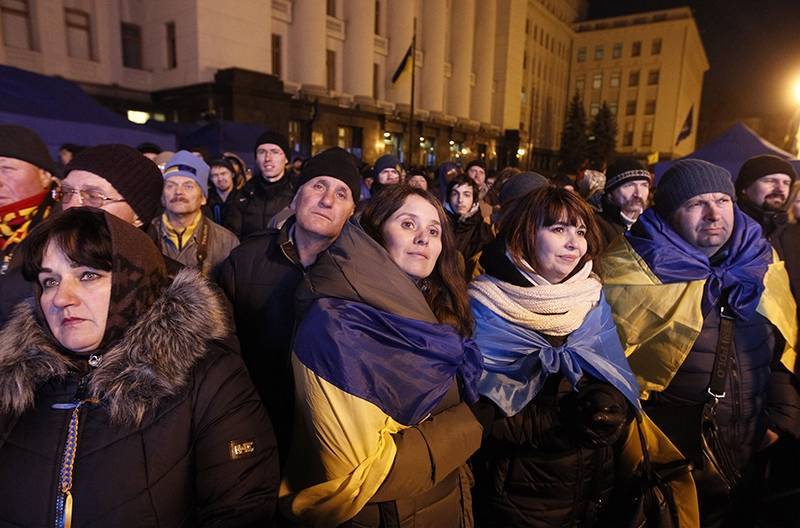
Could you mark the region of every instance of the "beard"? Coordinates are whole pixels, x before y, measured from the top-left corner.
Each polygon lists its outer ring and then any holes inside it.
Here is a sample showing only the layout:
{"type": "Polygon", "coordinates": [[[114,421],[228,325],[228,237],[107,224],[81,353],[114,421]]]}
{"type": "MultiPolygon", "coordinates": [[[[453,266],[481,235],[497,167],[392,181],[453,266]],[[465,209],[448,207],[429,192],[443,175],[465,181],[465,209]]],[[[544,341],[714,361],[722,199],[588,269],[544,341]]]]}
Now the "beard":
{"type": "Polygon", "coordinates": [[[640,198],[636,197],[632,197],[621,205],[620,209],[627,214],[641,214],[644,210],[646,206],[645,202],[640,198]]]}
{"type": "Polygon", "coordinates": [[[763,202],[761,206],[762,209],[767,211],[778,212],[783,210],[786,202],[787,197],[783,193],[778,192],[774,193],[771,193],[765,196],[763,202]]]}

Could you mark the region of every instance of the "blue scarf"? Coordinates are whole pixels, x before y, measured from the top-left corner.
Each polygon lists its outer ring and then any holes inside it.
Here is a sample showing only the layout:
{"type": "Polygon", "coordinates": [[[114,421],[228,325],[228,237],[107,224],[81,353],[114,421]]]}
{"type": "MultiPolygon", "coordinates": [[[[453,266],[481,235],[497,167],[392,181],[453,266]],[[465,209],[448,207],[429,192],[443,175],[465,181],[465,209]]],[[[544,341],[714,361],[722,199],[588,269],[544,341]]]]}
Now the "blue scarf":
{"type": "Polygon", "coordinates": [[[449,325],[429,323],[392,314],[362,303],[332,298],[322,298],[313,303],[298,330],[293,351],[302,363],[316,374],[341,390],[372,403],[396,421],[405,425],[416,425],[429,415],[443,398],[455,378],[459,379],[462,397],[470,403],[478,400],[477,383],[481,368],[480,352],[472,339],[464,339],[449,325]]]}
{"type": "Polygon", "coordinates": [[[599,304],[589,312],[580,327],[570,334],[562,345],[555,347],[536,331],[516,325],[504,319],[476,300],[472,300],[471,305],[476,321],[475,340],[483,354],[484,370],[478,383],[479,392],[493,401],[508,417],[517,414],[539,393],[549,375],[560,373],[575,387],[585,372],[598,379],[606,381],[619,390],[636,409],[640,409],[639,400],[639,387],[625,357],[606,298],[601,297],[599,304]]]}
{"type": "Polygon", "coordinates": [[[631,230],[625,233],[625,237],[636,252],[647,264],[652,272],[665,284],[703,280],[707,280],[704,300],[707,306],[715,306],[722,300],[739,318],[747,320],[754,314],[764,289],[763,278],[772,260],[772,248],[763,236],[761,226],[734,205],[734,227],[729,241],[721,250],[725,255],[720,263],[711,264],[707,256],[686,241],[652,209],[645,210],[631,230]]]}

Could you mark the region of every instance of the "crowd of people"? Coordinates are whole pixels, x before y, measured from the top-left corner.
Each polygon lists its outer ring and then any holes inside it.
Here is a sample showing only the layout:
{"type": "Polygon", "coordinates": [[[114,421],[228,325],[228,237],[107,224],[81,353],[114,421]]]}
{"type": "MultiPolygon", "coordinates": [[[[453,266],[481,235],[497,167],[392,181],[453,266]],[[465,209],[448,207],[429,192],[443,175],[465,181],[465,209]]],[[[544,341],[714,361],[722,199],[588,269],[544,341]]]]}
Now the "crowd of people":
{"type": "Polygon", "coordinates": [[[602,171],[587,171],[577,180],[556,180],[510,167],[491,172],[482,160],[407,169],[390,153],[367,166],[342,148],[329,148],[304,161],[292,158],[286,137],[268,130],[254,142],[254,168],[230,152],[208,160],[192,151],[163,152],[155,145],[62,146],[60,169],[35,131],[0,124],[0,525],[87,526],[602,527],[675,527],[796,526],[795,499],[800,491],[800,390],[796,350],[800,270],[800,183],[790,162],[773,156],[751,158],[736,175],[705,160],[678,160],[654,183],[654,175],[636,159],[619,156],[602,171]],[[664,503],[635,500],[658,484],[664,503]]]}

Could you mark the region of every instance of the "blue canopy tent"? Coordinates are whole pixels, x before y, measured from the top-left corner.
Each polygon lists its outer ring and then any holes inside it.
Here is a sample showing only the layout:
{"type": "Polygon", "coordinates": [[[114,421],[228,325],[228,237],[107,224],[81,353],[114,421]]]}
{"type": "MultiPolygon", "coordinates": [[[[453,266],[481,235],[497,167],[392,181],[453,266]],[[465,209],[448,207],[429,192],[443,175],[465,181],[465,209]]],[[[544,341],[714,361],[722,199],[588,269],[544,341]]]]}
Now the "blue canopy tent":
{"type": "Polygon", "coordinates": [[[0,123],[26,126],[37,132],[47,145],[54,158],[61,144],[71,143],[89,146],[105,143],[120,143],[135,146],[144,142],[153,142],[165,149],[175,149],[175,135],[158,131],[146,126],[132,123],[102,105],[81,90],[77,84],[60,78],[45,76],[12,67],[0,65],[0,123]]]}
{"type": "MultiPolygon", "coordinates": [[[[741,122],[737,122],[721,135],[699,149],[681,159],[691,158],[700,159],[714,163],[727,169],[735,180],[741,167],[748,158],[761,155],[774,155],[780,158],[788,160],[800,174],[800,160],[796,159],[789,153],[779,148],[760,137],[752,130],[741,122]]],[[[678,160],[663,161],[656,164],[654,169],[657,181],[664,172],[678,160]]]]}

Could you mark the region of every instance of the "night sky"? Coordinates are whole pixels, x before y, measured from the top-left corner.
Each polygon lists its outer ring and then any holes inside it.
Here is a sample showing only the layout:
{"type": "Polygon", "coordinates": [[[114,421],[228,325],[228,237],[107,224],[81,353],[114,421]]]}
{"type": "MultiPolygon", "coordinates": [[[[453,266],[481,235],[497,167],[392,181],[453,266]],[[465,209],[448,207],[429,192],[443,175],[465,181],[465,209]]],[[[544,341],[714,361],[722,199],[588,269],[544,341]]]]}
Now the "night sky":
{"type": "Polygon", "coordinates": [[[701,120],[723,120],[732,118],[789,112],[792,107],[790,87],[794,78],[800,79],[800,0],[695,0],[691,1],[657,0],[590,0],[589,18],[601,18],[676,7],[687,6],[693,9],[710,65],[705,76],[701,120]]]}

